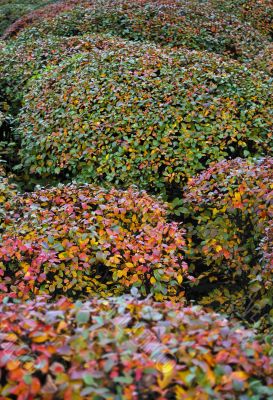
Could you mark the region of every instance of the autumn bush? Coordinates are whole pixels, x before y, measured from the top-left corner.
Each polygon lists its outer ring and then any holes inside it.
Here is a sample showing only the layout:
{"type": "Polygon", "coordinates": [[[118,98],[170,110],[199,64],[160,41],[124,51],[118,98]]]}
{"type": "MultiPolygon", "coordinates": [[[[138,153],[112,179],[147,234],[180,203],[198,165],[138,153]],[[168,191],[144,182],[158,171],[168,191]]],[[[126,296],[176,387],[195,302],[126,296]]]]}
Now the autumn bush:
{"type": "MultiPolygon", "coordinates": [[[[266,273],[271,275],[273,271],[273,220],[270,220],[269,225],[266,229],[265,234],[265,236],[261,243],[260,248],[260,250],[263,256],[264,269],[266,273]]],[[[271,195],[272,197],[272,192],[271,195]]]]}
{"type": "MultiPolygon", "coordinates": [[[[22,26],[37,26],[45,33],[51,33],[62,36],[96,32],[107,32],[133,40],[142,41],[152,41],[163,45],[174,46],[181,46],[198,50],[206,50],[218,53],[225,53],[236,59],[249,60],[262,48],[267,40],[266,36],[255,29],[248,23],[243,22],[239,17],[221,10],[218,5],[213,4],[213,1],[203,2],[201,8],[199,0],[191,1],[156,0],[148,1],[138,0],[134,2],[128,1],[104,1],[85,2],[87,1],[78,2],[79,6],[67,11],[60,6],[58,11],[53,13],[49,10],[57,7],[54,5],[48,8],[34,18],[30,18],[30,22],[26,21],[22,26]]],[[[11,34],[18,31],[18,25],[14,30],[10,29],[11,34]]]]}
{"type": "Polygon", "coordinates": [[[213,161],[218,161],[226,157],[233,157],[272,153],[272,89],[271,78],[265,74],[251,71],[237,63],[212,56],[205,52],[179,51],[166,51],[151,45],[140,45],[120,40],[111,41],[109,46],[100,48],[101,38],[97,37],[97,44],[91,41],[90,52],[69,57],[57,66],[50,66],[35,76],[29,86],[19,118],[20,124],[17,133],[22,139],[21,161],[23,169],[40,176],[76,177],[84,181],[109,182],[123,186],[134,183],[154,191],[168,192],[213,161]]]}
{"type": "Polygon", "coordinates": [[[267,36],[272,39],[273,27],[273,5],[271,0],[224,0],[211,0],[214,7],[228,15],[232,14],[238,17],[242,21],[246,22],[250,24],[256,29],[267,36]]]}
{"type": "Polygon", "coordinates": [[[251,67],[256,69],[263,70],[272,75],[273,75],[273,55],[272,57],[273,51],[273,43],[272,43],[267,46],[253,59],[251,63],[251,67]]]}
{"type": "Polygon", "coordinates": [[[127,191],[107,190],[95,186],[87,185],[80,186],[71,185],[48,189],[42,189],[30,194],[15,197],[11,208],[7,211],[0,246],[0,278],[2,294],[12,292],[25,299],[41,293],[51,293],[56,297],[65,293],[71,297],[76,298],[98,294],[103,296],[116,295],[129,291],[131,287],[136,286],[142,295],[153,294],[156,299],[164,299],[168,298],[179,299],[184,295],[181,285],[184,277],[188,276],[186,264],[183,260],[184,232],[176,223],[168,222],[166,218],[166,206],[152,198],[146,193],[132,188],[127,191]]]}
{"type": "Polygon", "coordinates": [[[89,52],[90,48],[94,51],[97,47],[108,48],[112,48],[116,38],[108,36],[99,38],[91,36],[58,37],[51,35],[42,36],[37,29],[33,28],[31,30],[23,31],[15,39],[7,41],[0,42],[0,92],[1,96],[11,109],[12,113],[16,115],[21,106],[23,96],[27,89],[29,79],[34,79],[45,69],[59,64],[62,60],[68,56],[74,56],[79,53],[89,52]]]}
{"type": "Polygon", "coordinates": [[[13,0],[0,0],[0,36],[9,26],[9,25],[25,14],[27,14],[36,9],[52,2],[52,0],[13,0]]]}
{"type": "Polygon", "coordinates": [[[272,269],[260,262],[264,251],[258,251],[273,214],[273,161],[272,157],[253,160],[252,162],[243,159],[225,160],[210,166],[207,170],[191,180],[185,191],[182,206],[180,210],[188,221],[185,225],[188,233],[188,256],[194,268],[197,279],[197,295],[204,296],[202,303],[217,305],[226,309],[230,312],[246,312],[248,304],[253,309],[248,311],[250,315],[271,304],[273,296],[272,289],[272,269]]]}
{"type": "Polygon", "coordinates": [[[141,301],[131,297],[112,298],[105,300],[93,299],[83,303],[79,302],[72,303],[64,297],[50,305],[48,299],[39,298],[26,303],[14,303],[6,301],[0,305],[1,330],[0,361],[2,377],[0,388],[0,395],[5,398],[32,399],[113,399],[118,396],[124,399],[221,399],[271,399],[273,392],[273,359],[265,354],[264,348],[256,341],[252,333],[214,313],[206,313],[197,307],[184,308],[171,302],[155,303],[148,299],[141,301]]]}
{"type": "Polygon", "coordinates": [[[11,179],[6,173],[3,166],[0,163],[0,233],[1,231],[1,222],[3,222],[4,216],[5,218],[6,208],[9,208],[9,201],[17,194],[18,190],[18,189],[11,179]]]}

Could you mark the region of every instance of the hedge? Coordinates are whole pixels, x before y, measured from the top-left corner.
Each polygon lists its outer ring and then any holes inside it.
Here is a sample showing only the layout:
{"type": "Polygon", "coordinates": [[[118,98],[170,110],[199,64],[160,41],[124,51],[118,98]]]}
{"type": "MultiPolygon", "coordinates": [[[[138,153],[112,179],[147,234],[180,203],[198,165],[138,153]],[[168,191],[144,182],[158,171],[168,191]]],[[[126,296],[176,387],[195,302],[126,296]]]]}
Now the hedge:
{"type": "MultiPolygon", "coordinates": [[[[265,232],[265,237],[262,241],[260,246],[260,250],[263,256],[264,268],[267,274],[271,274],[273,270],[273,220],[271,220],[265,232]]],[[[272,197],[272,192],[271,195],[272,197]]]]}
{"type": "Polygon", "coordinates": [[[126,191],[109,190],[90,185],[70,185],[49,189],[42,189],[32,193],[15,197],[11,209],[7,210],[3,234],[0,243],[0,287],[3,296],[6,292],[13,292],[17,296],[26,299],[42,293],[49,293],[56,297],[65,294],[73,299],[98,294],[103,296],[116,295],[128,292],[133,287],[137,287],[143,296],[150,294],[159,300],[168,298],[175,300],[183,297],[183,289],[181,285],[184,277],[188,277],[187,266],[183,260],[184,244],[184,232],[179,225],[166,219],[166,206],[152,198],[145,192],[132,188],[126,191]]]}
{"type": "Polygon", "coordinates": [[[182,46],[192,49],[209,51],[229,55],[234,58],[244,61],[252,59],[258,51],[262,49],[268,38],[255,29],[248,22],[243,22],[233,14],[220,10],[218,5],[214,6],[213,1],[205,2],[193,1],[154,0],[150,1],[137,0],[133,2],[126,0],[112,2],[107,0],[101,1],[96,0],[91,3],[86,1],[78,2],[80,7],[74,7],[70,10],[65,9],[66,2],[60,3],[57,11],[55,5],[47,8],[42,12],[27,19],[19,26],[15,25],[14,29],[10,28],[10,34],[17,33],[18,29],[30,26],[38,26],[44,34],[53,34],[63,36],[96,32],[106,32],[136,41],[150,41],[169,46],[182,46]]]}
{"type": "Polygon", "coordinates": [[[249,23],[256,29],[266,35],[272,40],[273,38],[273,4],[271,0],[231,0],[213,0],[214,4],[220,9],[225,12],[230,13],[237,15],[240,19],[249,23]]]}
{"type": "Polygon", "coordinates": [[[5,171],[1,164],[0,165],[0,233],[1,231],[1,222],[2,224],[4,217],[5,219],[6,209],[10,209],[10,202],[17,193],[18,189],[9,176],[7,176],[5,171]]]}
{"type": "Polygon", "coordinates": [[[204,172],[191,180],[183,195],[183,200],[180,210],[188,220],[184,222],[187,232],[187,239],[189,247],[187,255],[195,267],[195,275],[197,279],[197,289],[204,287],[200,294],[204,297],[201,303],[209,303],[222,308],[226,307],[227,311],[240,312],[245,313],[247,304],[251,306],[250,314],[271,304],[273,299],[272,284],[272,268],[266,267],[261,260],[264,252],[258,250],[273,214],[273,184],[273,158],[269,157],[262,159],[257,159],[252,162],[240,159],[219,162],[211,166],[204,172]]]}
{"type": "Polygon", "coordinates": [[[99,46],[110,48],[112,43],[115,39],[108,36],[102,37],[100,41],[96,37],[88,36],[58,37],[51,35],[42,36],[36,28],[26,31],[24,31],[13,40],[0,42],[0,94],[12,113],[16,115],[21,107],[23,95],[27,91],[28,81],[40,73],[44,69],[54,65],[58,65],[65,57],[75,55],[79,53],[89,52],[89,48],[95,48],[99,46]]]}
{"type": "Polygon", "coordinates": [[[15,21],[20,17],[36,9],[52,2],[52,0],[13,0],[0,0],[0,35],[15,21]]]}
{"type": "Polygon", "coordinates": [[[108,48],[100,47],[101,38],[97,37],[97,45],[92,38],[89,52],[68,57],[58,66],[50,66],[43,72],[35,76],[24,99],[24,104],[19,117],[20,125],[16,133],[22,138],[22,149],[20,153],[23,168],[31,173],[40,176],[76,177],[84,181],[109,182],[123,186],[136,182],[140,187],[163,193],[184,182],[198,171],[203,169],[212,161],[218,161],[226,157],[246,156],[258,154],[271,154],[273,141],[272,136],[272,80],[266,74],[255,72],[237,63],[212,56],[205,52],[169,51],[150,45],[137,45],[132,42],[110,40],[108,48]]]}
{"type": "Polygon", "coordinates": [[[272,77],[273,73],[273,56],[272,58],[273,50],[273,43],[267,46],[253,59],[251,63],[251,67],[256,69],[263,70],[270,74],[272,77]]]}
{"type": "Polygon", "coordinates": [[[32,399],[36,398],[51,400],[59,398],[70,399],[153,399],[164,400],[177,398],[182,399],[271,399],[273,392],[273,359],[265,354],[265,348],[255,341],[254,334],[214,313],[209,314],[196,307],[185,308],[171,302],[155,303],[148,299],[141,301],[128,297],[72,303],[67,298],[62,298],[56,303],[49,304],[48,299],[38,297],[35,301],[14,304],[8,301],[0,305],[1,330],[0,363],[2,372],[0,384],[0,394],[4,398],[32,399]]]}

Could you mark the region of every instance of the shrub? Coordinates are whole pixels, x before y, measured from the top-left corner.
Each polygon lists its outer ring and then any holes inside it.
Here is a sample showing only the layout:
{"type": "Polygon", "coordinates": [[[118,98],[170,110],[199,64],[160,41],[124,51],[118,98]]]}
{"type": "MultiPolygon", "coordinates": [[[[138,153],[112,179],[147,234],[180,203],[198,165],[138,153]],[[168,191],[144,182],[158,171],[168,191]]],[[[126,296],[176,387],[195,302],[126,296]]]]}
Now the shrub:
{"type": "Polygon", "coordinates": [[[44,5],[52,2],[49,0],[0,0],[0,35],[17,19],[23,15],[28,13],[44,5]]]}
{"type": "MultiPolygon", "coordinates": [[[[223,54],[228,54],[236,59],[249,60],[267,43],[267,38],[254,29],[250,24],[242,22],[234,15],[223,12],[213,5],[212,1],[202,3],[202,8],[198,0],[189,2],[184,0],[177,1],[163,0],[146,1],[140,0],[133,2],[126,0],[112,2],[105,0],[91,2],[79,2],[80,7],[74,7],[70,10],[63,10],[61,2],[58,11],[53,12],[49,11],[58,7],[54,5],[49,7],[39,14],[30,19],[30,26],[38,26],[45,33],[51,33],[63,36],[96,32],[109,32],[132,40],[151,41],[164,45],[172,46],[182,46],[193,49],[210,51],[223,54]]],[[[29,21],[25,21],[22,26],[26,26],[29,21]]],[[[15,26],[14,32],[18,31],[18,26],[15,26]]],[[[14,33],[10,28],[10,34],[14,33]]]]}
{"type": "Polygon", "coordinates": [[[272,75],[273,75],[273,56],[272,58],[273,50],[273,44],[271,44],[267,46],[253,59],[251,63],[251,67],[256,69],[263,70],[272,75]]]}
{"type": "Polygon", "coordinates": [[[181,285],[183,277],[187,276],[187,266],[183,261],[184,233],[176,223],[167,223],[165,205],[156,201],[144,192],[138,192],[132,188],[127,191],[120,191],[113,189],[109,191],[95,186],[80,186],[70,185],[57,188],[41,190],[15,198],[10,211],[7,212],[5,227],[0,244],[0,279],[2,291],[10,291],[25,299],[41,293],[50,293],[56,297],[65,293],[71,297],[88,296],[92,294],[109,295],[113,294],[118,295],[127,291],[133,286],[137,287],[142,295],[153,294],[156,299],[179,298],[183,296],[181,285]]]}
{"type": "Polygon", "coordinates": [[[267,35],[272,39],[273,29],[273,5],[271,0],[224,0],[226,1],[218,0],[212,0],[213,6],[221,11],[226,13],[235,15],[242,20],[246,22],[251,24],[254,28],[267,35]]]}
{"type": "Polygon", "coordinates": [[[189,218],[186,224],[189,244],[188,257],[197,267],[195,272],[197,278],[199,273],[197,291],[206,296],[203,302],[217,304],[239,312],[252,314],[272,302],[272,270],[263,267],[261,260],[261,253],[257,249],[265,234],[265,230],[273,216],[273,205],[272,198],[273,158],[268,157],[260,160],[256,160],[252,162],[240,159],[228,161],[225,160],[213,165],[204,172],[191,180],[184,194],[182,211],[189,218]],[[207,296],[210,288],[214,289],[211,294],[207,296]],[[249,311],[245,306],[249,304],[249,311]],[[202,281],[204,286],[202,291],[202,281]]]}
{"type": "Polygon", "coordinates": [[[22,150],[20,154],[24,168],[32,174],[47,176],[75,177],[98,182],[105,181],[125,186],[137,182],[140,187],[162,192],[171,190],[211,162],[220,160],[226,157],[247,156],[251,154],[272,153],[272,86],[270,78],[264,74],[255,73],[235,62],[228,62],[205,53],[185,51],[166,51],[150,45],[138,45],[117,40],[116,44],[112,41],[109,48],[100,48],[93,42],[88,54],[78,55],[68,58],[58,66],[49,67],[34,79],[24,99],[24,104],[20,116],[20,126],[17,132],[22,139],[22,150]]]}
{"type": "MultiPolygon", "coordinates": [[[[265,273],[268,275],[268,280],[270,280],[272,275],[273,267],[273,220],[271,220],[265,232],[265,237],[262,242],[260,248],[261,252],[263,256],[264,268],[265,273]]],[[[272,196],[273,193],[271,191],[270,195],[272,196]]]]}
{"type": "Polygon", "coordinates": [[[113,399],[118,397],[126,399],[210,399],[229,399],[233,398],[258,399],[271,399],[273,391],[272,386],[273,360],[264,354],[263,347],[255,341],[252,333],[214,313],[209,314],[196,307],[182,308],[180,304],[166,303],[154,303],[150,300],[139,301],[135,299],[122,297],[117,299],[101,300],[94,299],[84,303],[78,302],[74,304],[65,298],[60,299],[57,303],[49,304],[42,298],[26,303],[7,303],[0,306],[1,327],[0,364],[2,371],[0,389],[0,395],[5,397],[18,396],[19,400],[28,398],[53,399],[61,398],[70,399],[113,399]]]}
{"type": "Polygon", "coordinates": [[[78,37],[60,38],[51,36],[43,37],[34,28],[32,30],[21,34],[15,39],[8,42],[4,42],[0,43],[0,55],[1,59],[0,70],[0,92],[3,98],[10,107],[13,114],[17,113],[21,106],[22,98],[30,78],[39,74],[44,69],[51,65],[57,65],[67,56],[88,51],[88,41],[78,37]]]}
{"type": "Polygon", "coordinates": [[[6,209],[9,209],[10,205],[10,201],[16,194],[18,190],[15,184],[11,182],[11,178],[7,176],[4,169],[0,163],[0,228],[1,226],[1,222],[3,222],[3,219],[5,215],[6,209]]]}

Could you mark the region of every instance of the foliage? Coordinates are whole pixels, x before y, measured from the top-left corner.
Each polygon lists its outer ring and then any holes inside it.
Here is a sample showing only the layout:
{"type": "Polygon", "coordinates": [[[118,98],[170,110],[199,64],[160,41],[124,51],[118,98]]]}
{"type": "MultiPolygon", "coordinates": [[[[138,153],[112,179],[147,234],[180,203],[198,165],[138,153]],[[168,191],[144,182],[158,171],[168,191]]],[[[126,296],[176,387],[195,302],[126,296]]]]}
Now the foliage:
{"type": "MultiPolygon", "coordinates": [[[[273,220],[271,220],[265,232],[265,237],[262,242],[260,248],[262,255],[263,253],[264,268],[266,272],[271,274],[273,270],[273,220]]],[[[272,197],[272,192],[271,195],[272,197]]]]}
{"type": "Polygon", "coordinates": [[[189,219],[185,226],[187,227],[189,248],[188,257],[197,266],[195,274],[199,276],[197,290],[204,285],[202,293],[205,297],[202,302],[217,304],[229,310],[246,312],[247,303],[253,308],[249,311],[251,315],[272,302],[272,268],[266,267],[260,262],[261,254],[257,249],[265,234],[265,230],[273,216],[273,158],[269,157],[251,162],[240,159],[229,161],[225,160],[211,166],[204,172],[191,180],[184,194],[182,211],[189,219]],[[213,288],[212,294],[207,293],[213,288]]]}
{"type": "Polygon", "coordinates": [[[44,176],[76,177],[84,181],[109,182],[124,186],[136,182],[140,187],[165,192],[178,185],[213,161],[218,161],[226,157],[247,156],[255,154],[270,154],[272,150],[272,79],[262,73],[254,72],[237,63],[212,56],[205,52],[177,51],[167,51],[151,45],[137,45],[132,42],[109,39],[108,47],[100,44],[108,39],[97,36],[96,40],[85,38],[89,45],[89,52],[68,57],[59,65],[49,66],[41,73],[34,76],[29,86],[20,115],[20,125],[17,133],[22,139],[21,157],[23,168],[33,174],[44,176]]]}
{"type": "Polygon", "coordinates": [[[5,30],[5,29],[17,19],[23,15],[28,13],[36,9],[52,2],[52,0],[0,0],[0,36],[5,30]]]}
{"type": "Polygon", "coordinates": [[[62,297],[57,303],[49,304],[43,297],[27,303],[16,303],[6,302],[0,306],[1,330],[0,363],[2,374],[0,393],[4,398],[31,399],[37,398],[50,400],[58,398],[71,399],[110,399],[119,398],[131,400],[144,399],[231,399],[271,399],[273,391],[273,359],[266,355],[262,346],[255,341],[252,333],[214,313],[209,314],[196,307],[182,308],[180,304],[166,303],[155,303],[150,300],[140,301],[130,297],[101,300],[94,299],[84,303],[78,302],[74,304],[62,297]]]}
{"type": "Polygon", "coordinates": [[[270,44],[264,48],[252,61],[251,64],[252,68],[263,70],[272,75],[273,75],[273,44],[270,44]]]}
{"type": "MultiPolygon", "coordinates": [[[[21,106],[22,98],[24,93],[27,89],[27,84],[31,77],[35,76],[43,70],[51,65],[57,65],[68,55],[72,56],[78,53],[88,52],[89,41],[79,37],[60,38],[49,35],[45,37],[41,36],[38,30],[33,29],[26,32],[24,30],[16,39],[0,43],[0,92],[7,105],[10,109],[12,113],[16,115],[21,106]]],[[[107,46],[107,40],[104,40],[104,45],[107,46]]],[[[92,43],[92,38],[89,39],[92,43]]]]}
{"type": "Polygon", "coordinates": [[[49,7],[43,12],[25,22],[21,27],[28,26],[29,21],[31,26],[36,25],[45,33],[51,33],[63,36],[96,32],[107,32],[133,40],[150,41],[169,46],[182,46],[192,49],[208,51],[227,54],[237,59],[250,60],[267,42],[267,38],[254,29],[249,23],[245,23],[232,14],[220,10],[218,6],[214,6],[213,1],[202,2],[201,8],[199,0],[188,1],[184,0],[153,0],[149,1],[137,0],[133,2],[126,0],[112,2],[108,0],[98,0],[91,3],[87,1],[78,2],[79,6],[67,11],[60,8],[54,12],[50,12],[55,6],[49,7]]]}
{"type": "Polygon", "coordinates": [[[5,210],[9,208],[10,204],[10,200],[15,196],[18,190],[17,189],[15,184],[11,182],[11,177],[7,176],[5,171],[1,164],[1,159],[0,162],[0,227],[2,222],[5,215],[5,210]]]}
{"type": "Polygon", "coordinates": [[[233,14],[237,15],[240,19],[249,23],[255,28],[264,34],[269,36],[272,41],[273,35],[273,4],[271,0],[224,0],[212,0],[216,7],[224,12],[233,14]]]}
{"type": "Polygon", "coordinates": [[[90,185],[80,186],[70,185],[56,188],[42,190],[16,197],[13,202],[11,209],[7,211],[3,234],[0,244],[0,279],[2,292],[10,291],[25,299],[41,293],[50,293],[56,297],[65,293],[71,297],[88,296],[98,294],[104,296],[113,294],[118,295],[127,291],[133,286],[139,288],[141,295],[153,294],[159,300],[170,298],[177,299],[182,297],[181,283],[187,275],[187,266],[183,260],[184,233],[176,223],[168,223],[166,219],[166,206],[156,201],[144,192],[139,192],[132,188],[127,191],[109,190],[90,185]]]}

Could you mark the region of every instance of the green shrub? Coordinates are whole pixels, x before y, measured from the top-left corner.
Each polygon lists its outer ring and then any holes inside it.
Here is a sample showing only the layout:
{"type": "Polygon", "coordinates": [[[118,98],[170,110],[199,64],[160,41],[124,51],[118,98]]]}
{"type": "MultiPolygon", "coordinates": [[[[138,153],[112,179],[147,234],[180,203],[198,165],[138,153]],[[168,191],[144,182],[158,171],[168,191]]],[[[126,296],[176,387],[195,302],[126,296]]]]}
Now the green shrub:
{"type": "Polygon", "coordinates": [[[213,165],[200,175],[192,179],[184,193],[182,211],[188,219],[187,227],[189,247],[188,252],[188,257],[195,266],[195,275],[197,279],[197,291],[204,297],[200,303],[207,304],[214,304],[233,312],[254,314],[272,303],[272,268],[267,267],[261,262],[262,252],[258,250],[266,229],[273,215],[272,191],[273,187],[273,158],[269,157],[251,162],[240,159],[229,161],[223,161],[213,165]]]}
{"type": "Polygon", "coordinates": [[[271,44],[267,46],[253,59],[251,63],[251,67],[256,69],[263,70],[272,75],[273,75],[273,55],[272,57],[273,51],[273,44],[271,44]]]}
{"type": "Polygon", "coordinates": [[[47,0],[0,0],[0,35],[16,20],[22,16],[36,9],[52,2],[53,1],[47,0]]]}
{"type": "Polygon", "coordinates": [[[14,183],[12,183],[11,178],[7,176],[5,171],[1,164],[0,165],[0,228],[4,218],[5,218],[6,210],[10,208],[10,202],[16,194],[19,191],[14,183]]]}
{"type": "Polygon", "coordinates": [[[251,25],[262,33],[269,36],[272,41],[273,35],[273,4],[271,0],[218,0],[212,0],[215,7],[220,10],[229,14],[233,14],[237,15],[240,19],[251,24],[251,25]]]}
{"type": "MultiPolygon", "coordinates": [[[[138,45],[117,40],[111,41],[108,48],[101,48],[93,42],[88,54],[80,54],[67,58],[58,66],[50,66],[42,73],[35,76],[24,99],[24,106],[20,114],[20,125],[17,132],[22,140],[21,156],[23,168],[36,175],[69,177],[100,182],[105,181],[125,186],[134,183],[154,191],[171,191],[188,177],[203,169],[212,161],[218,161],[226,157],[247,156],[255,154],[272,153],[272,80],[264,74],[255,73],[235,62],[228,62],[205,53],[185,51],[169,52],[150,45],[138,45]]],[[[102,42],[98,36],[97,43],[102,42]]]]}
{"type": "MultiPolygon", "coordinates": [[[[11,112],[16,115],[21,106],[23,95],[27,89],[27,85],[30,78],[39,74],[46,68],[50,66],[57,65],[66,57],[81,53],[88,52],[89,43],[88,39],[77,37],[62,38],[49,35],[45,37],[41,36],[37,30],[33,29],[26,32],[23,31],[16,39],[5,42],[0,42],[0,95],[10,108],[11,112]]],[[[97,43],[96,38],[90,38],[91,44],[92,47],[92,41],[97,43]]],[[[107,42],[106,38],[103,43],[106,47],[110,37],[107,42]]]]}
{"type": "Polygon", "coordinates": [[[142,295],[152,294],[158,300],[169,298],[176,299],[183,297],[182,282],[187,275],[187,266],[183,261],[184,231],[175,223],[166,222],[166,205],[156,201],[144,192],[139,192],[132,188],[127,191],[119,191],[114,189],[107,191],[99,187],[86,185],[81,187],[71,185],[50,189],[46,189],[16,197],[6,215],[4,229],[0,243],[0,280],[2,292],[14,292],[18,296],[26,299],[38,294],[49,293],[57,297],[65,293],[69,296],[76,298],[98,294],[104,296],[117,295],[130,291],[130,287],[137,287],[142,295]]]}
{"type": "Polygon", "coordinates": [[[50,304],[42,297],[28,303],[0,304],[1,331],[0,365],[2,373],[0,384],[0,395],[5,398],[17,397],[47,399],[90,399],[94,400],[119,398],[131,400],[204,399],[271,399],[273,392],[272,383],[273,359],[265,354],[266,348],[255,341],[252,333],[214,313],[206,313],[197,307],[182,308],[180,304],[166,303],[155,303],[150,300],[139,301],[129,297],[104,300],[94,299],[84,303],[78,302],[74,304],[65,298],[60,299],[57,303],[50,304]]]}
{"type": "MultiPolygon", "coordinates": [[[[273,220],[271,220],[265,232],[265,237],[262,242],[260,246],[260,250],[263,256],[264,270],[265,272],[268,276],[268,280],[272,286],[272,282],[270,281],[272,272],[273,272],[273,220]]],[[[270,197],[272,197],[273,192],[271,190],[270,197]]]]}
{"type": "Polygon", "coordinates": [[[85,1],[79,2],[79,6],[65,12],[60,8],[58,13],[50,14],[50,7],[42,14],[30,20],[30,26],[39,26],[42,32],[64,36],[96,32],[108,32],[131,40],[150,41],[174,47],[181,46],[198,50],[206,50],[227,55],[244,61],[251,59],[267,42],[267,38],[254,29],[249,23],[245,23],[232,14],[221,11],[218,6],[214,6],[212,1],[201,2],[197,0],[188,1],[158,0],[147,1],[137,0],[133,2],[126,0],[112,2],[108,0],[97,1],[90,3],[85,1]]]}

